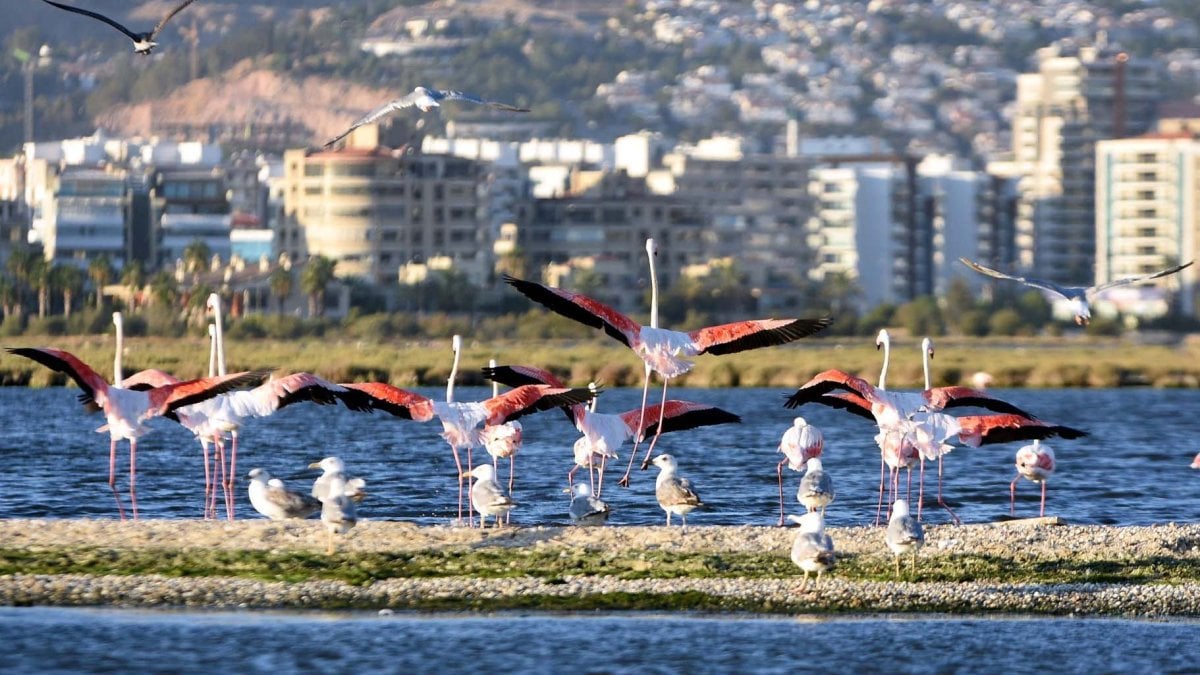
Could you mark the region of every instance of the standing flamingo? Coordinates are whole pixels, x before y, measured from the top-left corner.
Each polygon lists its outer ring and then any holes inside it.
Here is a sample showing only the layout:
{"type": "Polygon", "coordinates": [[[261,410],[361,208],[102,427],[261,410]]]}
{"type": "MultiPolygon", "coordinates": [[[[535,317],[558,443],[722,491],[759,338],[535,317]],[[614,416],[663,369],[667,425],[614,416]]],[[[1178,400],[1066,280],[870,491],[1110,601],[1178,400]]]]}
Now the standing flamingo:
{"type": "MultiPolygon", "coordinates": [[[[682,400],[670,400],[647,409],[648,415],[643,415],[639,408],[619,414],[595,413],[595,398],[591,408],[583,405],[572,406],[567,411],[568,416],[585,437],[575,444],[576,466],[592,467],[597,456],[603,461],[610,457],[616,457],[616,452],[628,439],[643,440],[649,436],[713,425],[740,422],[740,416],[716,407],[682,400]]],[[[486,378],[510,386],[542,384],[560,387],[566,386],[561,380],[546,370],[530,366],[491,366],[483,371],[486,378]]],[[[599,486],[593,493],[599,498],[603,481],[604,464],[601,464],[599,486]]],[[[575,470],[574,466],[568,476],[570,483],[575,470]]]]}
{"type": "MultiPolygon", "coordinates": [[[[508,493],[512,495],[515,469],[515,455],[522,445],[522,427],[519,422],[514,421],[498,425],[485,426],[481,434],[481,441],[485,449],[493,459],[493,468],[498,469],[497,464],[498,458],[509,458],[509,470],[508,493]]],[[[499,382],[493,382],[492,397],[499,396],[499,382]]],[[[493,368],[497,365],[494,359],[489,361],[489,366],[493,368]]],[[[506,512],[506,524],[508,516],[506,512]]]]}
{"type": "MultiPolygon", "coordinates": [[[[783,344],[814,334],[831,323],[831,318],[745,321],[703,328],[686,333],[658,328],[657,322],[658,288],[654,260],[658,250],[652,238],[645,243],[650,265],[651,293],[651,325],[643,326],[609,306],[586,296],[505,275],[503,280],[529,298],[566,317],[595,328],[602,328],[607,334],[633,350],[646,363],[641,411],[646,411],[650,371],[656,372],[664,379],[662,401],[666,402],[666,390],[669,380],[689,371],[694,364],[686,358],[707,353],[718,355],[783,344]]],[[[641,463],[643,471],[648,465],[650,456],[660,434],[656,432],[641,463]]],[[[637,447],[636,441],[626,472],[619,484],[627,487],[637,447]]]]}
{"type": "Polygon", "coordinates": [[[136,496],[136,455],[137,439],[152,430],[146,423],[150,418],[169,414],[181,407],[211,398],[225,392],[260,381],[268,374],[264,371],[251,371],[213,378],[204,378],[169,384],[144,390],[126,389],[116,384],[110,385],[88,365],[66,351],[50,348],[7,348],[9,353],[31,359],[57,372],[64,373],[73,379],[83,392],[79,398],[89,411],[103,410],[108,424],[98,428],[98,432],[108,431],[110,435],[110,487],[115,483],[115,451],[118,440],[124,439],[130,441],[130,476],[129,485],[133,518],[138,518],[136,496]]]}
{"type": "Polygon", "coordinates": [[[804,469],[808,460],[822,455],[824,442],[823,435],[819,428],[808,424],[804,417],[796,417],[793,421],[793,425],[784,433],[777,450],[784,454],[784,458],[778,463],[777,470],[780,510],[779,526],[785,526],[785,514],[782,472],[784,465],[794,471],[800,471],[804,469]]]}
{"type": "Polygon", "coordinates": [[[1015,492],[1018,481],[1023,477],[1033,482],[1041,484],[1041,497],[1039,517],[1044,517],[1044,512],[1046,493],[1046,482],[1055,471],[1056,465],[1054,452],[1049,446],[1041,445],[1039,440],[1035,439],[1032,445],[1023,446],[1016,454],[1016,468],[1018,473],[1010,485],[1010,515],[1015,515],[1015,492]]]}

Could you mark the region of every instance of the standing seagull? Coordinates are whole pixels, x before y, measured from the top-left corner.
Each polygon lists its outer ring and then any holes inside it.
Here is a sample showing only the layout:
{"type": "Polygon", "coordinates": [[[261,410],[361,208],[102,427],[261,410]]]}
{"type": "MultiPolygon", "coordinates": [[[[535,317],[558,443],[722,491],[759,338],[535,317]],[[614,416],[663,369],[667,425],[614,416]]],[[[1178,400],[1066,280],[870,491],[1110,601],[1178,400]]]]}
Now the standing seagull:
{"type": "Polygon", "coordinates": [[[908,502],[898,498],[894,503],[886,534],[886,544],[895,555],[896,577],[900,576],[900,556],[906,553],[911,553],[911,573],[915,575],[915,564],[917,552],[924,543],[924,534],[922,524],[910,514],[908,502]]]}
{"type": "Polygon", "coordinates": [[[156,45],[155,39],[170,19],[194,2],[196,0],[185,0],[171,11],[149,32],[135,33],[114,20],[98,13],[80,8],[66,5],[50,0],[42,0],[48,4],[67,11],[87,16],[103,22],[118,30],[133,41],[135,53],[149,55],[156,45]]]}
{"type": "Polygon", "coordinates": [[[836,498],[831,478],[823,469],[821,460],[815,456],[807,461],[806,472],[801,481],[797,494],[798,501],[805,507],[808,512],[819,511],[823,517],[826,507],[836,498]]]}
{"type": "Polygon", "coordinates": [[[1069,300],[1075,314],[1075,322],[1079,325],[1087,325],[1091,317],[1089,302],[1093,300],[1101,293],[1112,288],[1154,279],[1174,274],[1192,265],[1194,260],[1146,275],[1116,280],[1092,286],[1061,286],[1052,282],[1005,274],[961,257],[959,258],[962,263],[975,271],[985,275],[1000,279],[1012,280],[1036,288],[1053,292],[1069,300]]]}
{"type": "MultiPolygon", "coordinates": [[[[529,298],[566,317],[595,328],[602,328],[607,334],[633,350],[646,363],[640,418],[645,420],[650,372],[657,372],[663,379],[662,403],[666,403],[666,391],[669,380],[690,371],[694,364],[686,358],[707,353],[718,355],[783,344],[812,335],[831,324],[829,316],[815,319],[752,320],[701,328],[687,333],[659,328],[657,324],[658,286],[654,262],[658,249],[653,239],[647,239],[646,248],[650,264],[651,294],[651,321],[649,326],[644,326],[606,304],[580,294],[504,275],[504,281],[529,298]]],[[[642,469],[646,469],[651,454],[661,432],[661,417],[658,431],[654,434],[642,462],[642,469]]],[[[625,475],[618,483],[627,487],[637,447],[636,440],[625,475]]]]}
{"type": "Polygon", "coordinates": [[[813,511],[801,516],[789,515],[788,519],[800,525],[800,532],[794,540],[790,558],[804,573],[804,579],[799,590],[801,592],[806,591],[810,572],[815,572],[817,576],[814,588],[818,585],[822,574],[834,567],[836,560],[832,539],[824,532],[824,519],[820,512],[813,511]]]}
{"type": "Polygon", "coordinates": [[[327,532],[327,554],[331,555],[335,552],[334,539],[334,534],[345,534],[356,525],[357,520],[354,502],[345,495],[346,489],[346,482],[343,476],[337,475],[329,483],[330,492],[322,499],[321,520],[327,532]]]}
{"type": "Polygon", "coordinates": [[[783,526],[785,522],[785,513],[782,476],[782,471],[785,464],[793,471],[799,471],[805,468],[808,460],[820,456],[823,451],[823,435],[819,428],[808,424],[803,417],[795,417],[792,425],[783,435],[777,450],[785,455],[777,467],[780,510],[779,526],[783,526]]]}
{"type": "Polygon", "coordinates": [[[476,480],[470,491],[470,499],[472,507],[480,514],[480,528],[486,527],[486,520],[488,516],[494,516],[494,527],[499,527],[501,523],[501,516],[507,515],[509,511],[518,504],[508,495],[507,495],[496,481],[495,468],[491,465],[482,463],[467,473],[476,480]]]}
{"type": "Polygon", "coordinates": [[[373,122],[396,111],[414,106],[424,113],[441,106],[441,101],[456,100],[510,112],[530,112],[530,109],[490,100],[460,91],[431,89],[418,85],[411,93],[391,101],[371,111],[356,121],[347,129],[324,144],[325,149],[330,147],[359,127],[373,122]]]}
{"type": "Polygon", "coordinates": [[[676,460],[669,454],[663,454],[655,457],[652,463],[660,468],[660,473],[656,480],[655,492],[657,501],[666,513],[666,525],[670,526],[670,517],[673,512],[681,516],[683,531],[686,532],[686,515],[702,504],[699,497],[693,489],[690,480],[676,476],[677,464],[676,460]]]}
{"type": "Polygon", "coordinates": [[[287,490],[280,479],[272,478],[267,470],[255,467],[248,475],[250,482],[248,490],[250,502],[254,509],[271,520],[303,519],[323,508],[321,502],[307,495],[287,490]]]}
{"type": "Polygon", "coordinates": [[[563,491],[572,494],[569,510],[569,514],[573,523],[579,525],[600,525],[606,522],[612,510],[607,503],[597,498],[592,496],[591,490],[587,484],[581,482],[567,488],[563,491]]]}
{"type": "Polygon", "coordinates": [[[1049,446],[1041,445],[1039,440],[1035,439],[1032,445],[1023,446],[1016,454],[1016,468],[1018,473],[1010,485],[1010,515],[1015,515],[1015,491],[1017,482],[1023,477],[1033,482],[1041,483],[1041,500],[1039,516],[1044,516],[1044,510],[1046,494],[1046,482],[1055,470],[1056,463],[1054,453],[1049,446]]]}

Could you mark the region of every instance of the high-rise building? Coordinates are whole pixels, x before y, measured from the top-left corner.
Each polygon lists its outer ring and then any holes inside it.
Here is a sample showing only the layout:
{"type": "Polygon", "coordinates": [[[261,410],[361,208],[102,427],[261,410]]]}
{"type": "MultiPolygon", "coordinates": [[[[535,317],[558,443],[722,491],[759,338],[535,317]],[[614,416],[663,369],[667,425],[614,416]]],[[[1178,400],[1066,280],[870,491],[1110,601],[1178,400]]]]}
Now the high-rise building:
{"type": "Polygon", "coordinates": [[[1018,76],[1016,110],[1013,122],[1013,161],[1019,177],[1020,202],[1017,215],[1018,266],[1042,278],[1062,283],[1085,283],[1094,277],[1095,237],[1095,142],[1140,134],[1152,123],[1159,85],[1155,64],[1104,45],[1078,48],[1048,47],[1038,51],[1039,71],[1018,76]]]}
{"type": "MultiPolygon", "coordinates": [[[[1102,141],[1096,144],[1096,262],[1094,282],[1098,284],[1149,273],[1200,257],[1200,141],[1189,132],[1102,141]]],[[[1175,277],[1156,282],[1152,294],[1161,298],[1163,286],[1178,288],[1180,293],[1180,310],[1195,317],[1198,310],[1197,282],[1200,278],[1193,265],[1175,277]]]]}
{"type": "Polygon", "coordinates": [[[159,171],[154,174],[150,191],[152,222],[157,222],[156,250],[150,255],[161,264],[169,264],[182,257],[187,246],[197,241],[203,242],[213,254],[228,262],[230,258],[231,209],[225,174],[221,168],[208,169],[175,169],[159,171]]]}
{"type": "Polygon", "coordinates": [[[115,266],[121,267],[132,256],[127,246],[128,234],[132,219],[129,181],[126,171],[107,171],[69,167],[58,176],[50,198],[46,199],[42,219],[42,242],[46,259],[56,263],[71,263],[84,268],[90,259],[105,254],[115,266]]]}

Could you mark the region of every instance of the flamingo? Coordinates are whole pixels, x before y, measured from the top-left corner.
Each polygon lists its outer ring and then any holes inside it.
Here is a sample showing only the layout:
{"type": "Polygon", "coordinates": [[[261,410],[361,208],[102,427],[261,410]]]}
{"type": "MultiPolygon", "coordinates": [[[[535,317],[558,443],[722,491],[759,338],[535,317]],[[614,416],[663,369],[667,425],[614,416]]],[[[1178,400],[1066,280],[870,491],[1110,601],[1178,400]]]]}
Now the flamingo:
{"type": "Polygon", "coordinates": [[[896,577],[900,577],[900,557],[906,553],[911,553],[911,573],[915,575],[915,565],[917,553],[924,543],[924,532],[921,523],[910,515],[908,503],[904,500],[896,500],[893,504],[892,516],[889,521],[885,539],[887,546],[894,553],[896,577]]]}
{"type": "MultiPolygon", "coordinates": [[[[686,333],[658,328],[658,286],[654,261],[658,249],[653,239],[647,239],[646,248],[650,265],[651,293],[650,326],[644,326],[605,304],[580,294],[505,275],[503,280],[529,298],[566,317],[595,328],[602,328],[607,334],[633,350],[644,361],[645,369],[641,411],[645,413],[651,372],[657,372],[663,379],[662,403],[666,403],[666,392],[668,381],[691,370],[693,363],[686,358],[707,353],[718,355],[783,344],[812,335],[829,325],[833,321],[829,316],[815,319],[753,320],[707,327],[686,333]]],[[[645,470],[660,433],[654,433],[640,467],[645,470]]],[[[637,448],[636,440],[627,469],[619,484],[628,488],[629,478],[637,448]]]]}
{"type": "Polygon", "coordinates": [[[789,515],[788,519],[800,525],[800,532],[794,540],[790,558],[804,573],[804,579],[798,591],[804,592],[807,588],[810,573],[815,572],[817,576],[813,587],[819,586],[821,575],[835,566],[836,562],[833,541],[824,531],[824,518],[820,511],[812,511],[801,516],[789,515]]]}
{"type": "Polygon", "coordinates": [[[673,456],[666,454],[662,454],[655,457],[653,462],[660,470],[655,487],[656,500],[666,513],[666,524],[669,528],[672,513],[680,515],[682,523],[682,531],[686,533],[687,529],[686,522],[686,515],[703,504],[688,479],[677,476],[677,463],[673,456]]]}
{"type": "MultiPolygon", "coordinates": [[[[618,456],[616,452],[628,439],[643,440],[651,434],[658,434],[726,423],[740,423],[741,419],[738,415],[713,406],[681,400],[670,400],[647,409],[645,416],[639,408],[618,414],[595,413],[596,400],[592,399],[591,409],[581,404],[566,409],[567,415],[584,436],[575,445],[575,466],[568,475],[568,483],[572,482],[574,472],[578,466],[592,468],[596,456],[605,459],[618,456]]],[[[483,371],[486,378],[510,386],[541,384],[559,387],[566,386],[560,379],[544,369],[531,366],[490,366],[483,371]]],[[[594,493],[598,498],[602,489],[604,466],[602,462],[598,486],[594,493]]]]}
{"type": "Polygon", "coordinates": [[[1021,447],[1016,454],[1016,468],[1018,473],[1010,485],[1010,515],[1015,515],[1015,492],[1018,481],[1023,477],[1033,482],[1041,484],[1041,499],[1039,517],[1044,517],[1044,512],[1046,493],[1046,482],[1055,471],[1056,465],[1054,452],[1049,446],[1041,445],[1039,440],[1035,439],[1033,444],[1021,447]]]}
{"type": "Polygon", "coordinates": [[[453,377],[457,369],[457,357],[448,386],[448,402],[442,402],[381,382],[347,384],[343,386],[367,394],[371,407],[404,419],[425,422],[437,417],[443,425],[443,436],[451,446],[459,476],[460,495],[459,506],[459,522],[462,518],[462,485],[464,476],[457,449],[478,446],[481,424],[498,425],[532,413],[582,403],[594,397],[597,392],[587,389],[574,389],[544,385],[531,385],[521,386],[481,402],[453,402],[453,377]]]}
{"type": "MultiPolygon", "coordinates": [[[[267,375],[267,371],[249,371],[228,375],[166,384],[145,390],[126,389],[118,383],[110,385],[89,366],[68,352],[52,348],[7,348],[9,353],[27,358],[72,378],[82,391],[79,399],[89,411],[102,410],[108,423],[96,430],[110,433],[110,488],[115,484],[115,454],[117,441],[122,439],[130,441],[130,476],[129,485],[133,518],[138,518],[136,498],[136,455],[137,439],[152,430],[146,423],[151,418],[170,414],[180,408],[262,380],[267,375]]],[[[125,513],[120,509],[122,519],[125,513]]]]}
{"type": "Polygon", "coordinates": [[[1190,463],[1190,468],[1196,469],[1200,469],[1200,453],[1196,453],[1198,454],[1193,458],[1191,465],[1190,463]]]}
{"type": "MultiPolygon", "coordinates": [[[[485,449],[493,459],[493,467],[498,469],[497,462],[499,458],[509,458],[509,470],[508,493],[512,495],[515,469],[515,455],[521,447],[523,430],[520,422],[514,421],[498,425],[485,426],[481,434],[481,441],[485,449]]],[[[493,382],[492,397],[499,396],[499,382],[493,382]]],[[[493,358],[488,365],[493,368],[496,366],[496,362],[493,358]]]]}
{"type": "Polygon", "coordinates": [[[1086,326],[1090,321],[1091,316],[1089,304],[1101,293],[1112,288],[1154,279],[1174,274],[1192,265],[1194,260],[1152,273],[1135,277],[1115,280],[1092,286],[1062,286],[1049,281],[1009,275],[979,264],[960,256],[959,261],[976,272],[995,278],[1016,281],[1025,285],[1057,294],[1070,301],[1077,325],[1086,326]]]}
{"type": "Polygon", "coordinates": [[[779,526],[784,526],[785,522],[782,471],[785,465],[793,471],[799,471],[805,468],[806,464],[809,459],[821,456],[824,442],[823,435],[819,428],[808,424],[804,417],[796,417],[793,421],[793,425],[784,432],[777,450],[784,454],[784,458],[778,463],[777,470],[779,493],[780,513],[779,526]]]}

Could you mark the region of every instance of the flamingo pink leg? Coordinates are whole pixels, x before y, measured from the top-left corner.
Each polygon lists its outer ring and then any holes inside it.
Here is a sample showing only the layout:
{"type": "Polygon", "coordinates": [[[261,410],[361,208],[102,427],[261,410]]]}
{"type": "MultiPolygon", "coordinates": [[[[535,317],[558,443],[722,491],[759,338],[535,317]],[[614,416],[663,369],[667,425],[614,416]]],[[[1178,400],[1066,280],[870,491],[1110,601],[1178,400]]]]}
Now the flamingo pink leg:
{"type": "Polygon", "coordinates": [[[919,490],[917,516],[917,521],[922,519],[924,476],[924,470],[925,460],[923,456],[920,461],[919,490]]]}
{"type": "Polygon", "coordinates": [[[117,440],[113,437],[110,441],[110,465],[109,486],[113,493],[118,507],[120,520],[125,520],[125,515],[120,495],[115,486],[115,473],[117,440]]]}
{"type": "Polygon", "coordinates": [[[664,379],[663,385],[662,396],[660,403],[660,414],[655,434],[651,441],[641,465],[641,470],[647,470],[652,452],[661,434],[665,415],[668,380],[664,379]]]}
{"type": "MultiPolygon", "coordinates": [[[[470,496],[473,483],[473,477],[471,473],[473,469],[472,451],[472,447],[468,445],[467,452],[467,465],[468,469],[467,482],[467,503],[468,525],[471,528],[475,527],[473,510],[470,501],[470,496]]],[[[480,527],[483,527],[484,516],[480,513],[480,527]]]]}
{"type": "Polygon", "coordinates": [[[462,521],[463,491],[463,474],[461,470],[461,462],[456,448],[451,443],[452,452],[455,462],[458,479],[458,518],[457,522],[461,525],[462,521]]]}
{"type": "MultiPolygon", "coordinates": [[[[508,491],[511,498],[513,491],[515,468],[514,469],[515,461],[515,456],[510,456],[510,473],[508,487],[508,491]]],[[[505,524],[510,523],[510,513],[505,513],[505,524]]]]}
{"type": "Polygon", "coordinates": [[[230,456],[229,469],[225,486],[225,490],[227,513],[228,520],[233,521],[235,518],[235,494],[234,487],[236,472],[236,467],[238,436],[238,431],[232,431],[231,452],[230,456]]]}
{"type": "Polygon", "coordinates": [[[1040,506],[1039,517],[1044,517],[1044,511],[1046,495],[1046,481],[1043,480],[1041,487],[1041,502],[1040,506]]]}
{"type": "Polygon", "coordinates": [[[595,487],[594,493],[596,498],[600,498],[604,479],[607,460],[607,452],[601,456],[600,466],[598,470],[598,478],[595,487]]]}
{"type": "Polygon", "coordinates": [[[877,507],[876,527],[880,526],[880,517],[882,512],[884,491],[885,471],[885,466],[886,464],[881,455],[881,466],[879,490],[879,497],[877,507]]]}
{"type": "Polygon", "coordinates": [[[785,510],[783,489],[782,472],[783,467],[787,462],[786,458],[778,462],[777,471],[779,490],[780,517],[778,525],[783,527],[785,523],[785,510]]]}
{"type": "MultiPolygon", "coordinates": [[[[648,364],[645,367],[645,372],[642,398],[638,425],[637,429],[640,430],[644,428],[644,424],[651,370],[648,364]]],[[[634,445],[630,452],[630,459],[625,473],[622,478],[618,481],[618,485],[628,488],[630,475],[635,458],[637,453],[638,445],[641,440],[642,433],[639,430],[634,436],[634,445]]]]}
{"type": "Polygon", "coordinates": [[[944,508],[950,515],[956,525],[961,525],[961,520],[944,500],[942,493],[942,457],[939,455],[938,462],[938,504],[944,508]]]}
{"type": "Polygon", "coordinates": [[[1020,476],[1019,472],[1010,485],[1010,516],[1015,516],[1015,491],[1017,482],[1020,480],[1020,476]]]}
{"type": "Polygon", "coordinates": [[[131,500],[132,520],[138,520],[138,512],[136,494],[136,451],[137,443],[136,439],[130,439],[130,473],[129,488],[131,500]]]}
{"type": "Polygon", "coordinates": [[[208,440],[201,440],[202,454],[204,468],[205,484],[204,499],[202,505],[204,517],[207,519],[208,513],[208,503],[210,496],[210,492],[212,489],[210,469],[209,463],[208,440]]]}

